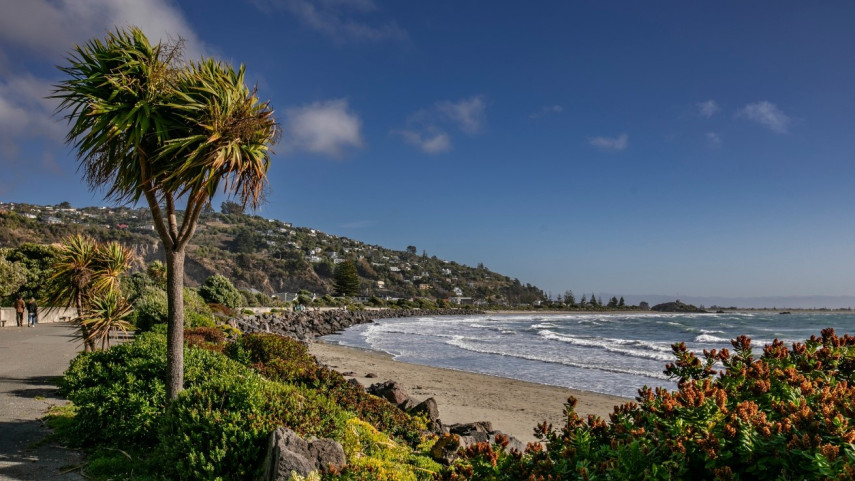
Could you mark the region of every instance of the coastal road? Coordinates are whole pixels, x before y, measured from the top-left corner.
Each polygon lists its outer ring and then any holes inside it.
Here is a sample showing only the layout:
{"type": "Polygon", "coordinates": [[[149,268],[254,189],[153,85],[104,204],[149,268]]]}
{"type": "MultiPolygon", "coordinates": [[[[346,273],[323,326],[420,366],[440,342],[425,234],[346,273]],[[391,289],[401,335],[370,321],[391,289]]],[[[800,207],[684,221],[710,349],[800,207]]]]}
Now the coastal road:
{"type": "Polygon", "coordinates": [[[58,394],[53,381],[65,371],[70,361],[82,348],[80,341],[73,341],[74,330],[70,325],[63,323],[51,324],[39,324],[36,328],[0,327],[0,481],[60,480],[68,481],[85,479],[75,470],[64,472],[83,463],[80,454],[52,443],[40,443],[51,433],[40,420],[51,406],[67,403],[58,394]]]}

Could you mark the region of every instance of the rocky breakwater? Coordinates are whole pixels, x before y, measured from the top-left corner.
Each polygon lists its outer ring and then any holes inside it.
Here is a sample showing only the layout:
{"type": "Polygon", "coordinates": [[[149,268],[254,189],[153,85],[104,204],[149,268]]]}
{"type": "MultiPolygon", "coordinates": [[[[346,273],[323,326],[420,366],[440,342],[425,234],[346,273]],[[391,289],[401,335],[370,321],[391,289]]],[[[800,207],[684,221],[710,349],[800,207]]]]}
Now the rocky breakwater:
{"type": "Polygon", "coordinates": [[[439,309],[431,310],[409,309],[387,309],[354,311],[341,309],[335,310],[291,312],[274,312],[234,318],[228,322],[245,333],[274,333],[305,341],[311,339],[335,333],[354,325],[369,323],[377,319],[422,316],[459,315],[481,314],[481,311],[461,309],[439,309]]]}

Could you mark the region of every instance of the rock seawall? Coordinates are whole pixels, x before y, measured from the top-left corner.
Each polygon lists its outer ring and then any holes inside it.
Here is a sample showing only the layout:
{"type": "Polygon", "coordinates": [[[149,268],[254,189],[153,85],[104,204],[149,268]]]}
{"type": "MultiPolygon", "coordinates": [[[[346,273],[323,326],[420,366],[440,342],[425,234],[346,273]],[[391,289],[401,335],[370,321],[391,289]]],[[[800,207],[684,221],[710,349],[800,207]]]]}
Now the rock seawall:
{"type": "Polygon", "coordinates": [[[376,319],[422,316],[461,315],[483,314],[483,311],[463,309],[441,309],[429,310],[407,309],[383,309],[358,311],[340,310],[267,313],[231,319],[230,324],[246,333],[273,333],[291,337],[300,340],[307,340],[335,333],[351,326],[372,322],[376,319]]]}

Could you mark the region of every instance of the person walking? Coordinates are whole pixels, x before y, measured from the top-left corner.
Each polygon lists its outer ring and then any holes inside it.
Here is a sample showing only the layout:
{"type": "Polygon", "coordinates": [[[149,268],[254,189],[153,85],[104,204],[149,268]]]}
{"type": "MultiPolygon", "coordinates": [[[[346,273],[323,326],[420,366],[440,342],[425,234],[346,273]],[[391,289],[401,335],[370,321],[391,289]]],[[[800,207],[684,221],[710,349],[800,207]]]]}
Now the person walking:
{"type": "Polygon", "coordinates": [[[26,304],[21,295],[18,295],[16,300],[14,304],[16,315],[16,321],[17,327],[23,327],[23,320],[24,312],[26,308],[26,304]]]}
{"type": "Polygon", "coordinates": [[[38,307],[34,298],[32,296],[27,304],[28,320],[28,327],[35,327],[38,317],[38,307]]]}

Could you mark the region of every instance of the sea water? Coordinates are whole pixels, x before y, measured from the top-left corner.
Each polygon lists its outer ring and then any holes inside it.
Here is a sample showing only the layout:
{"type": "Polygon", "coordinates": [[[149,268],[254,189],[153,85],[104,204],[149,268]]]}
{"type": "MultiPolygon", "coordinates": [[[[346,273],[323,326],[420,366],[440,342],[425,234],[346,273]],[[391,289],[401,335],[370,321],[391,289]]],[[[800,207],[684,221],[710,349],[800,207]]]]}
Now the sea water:
{"type": "Polygon", "coordinates": [[[778,339],[789,343],[803,341],[827,327],[833,327],[838,334],[855,334],[855,313],[795,313],[782,315],[772,311],[716,314],[616,313],[528,314],[420,317],[381,319],[369,324],[358,325],[322,339],[343,345],[386,352],[399,361],[486,374],[633,398],[643,386],[675,388],[675,384],[663,373],[666,363],[674,361],[671,344],[682,342],[699,355],[705,349],[733,349],[730,340],[744,334],[752,338],[755,355],[760,357],[763,345],[778,339]]]}

